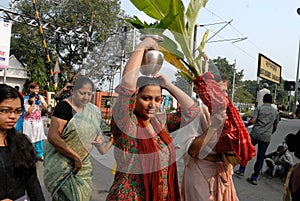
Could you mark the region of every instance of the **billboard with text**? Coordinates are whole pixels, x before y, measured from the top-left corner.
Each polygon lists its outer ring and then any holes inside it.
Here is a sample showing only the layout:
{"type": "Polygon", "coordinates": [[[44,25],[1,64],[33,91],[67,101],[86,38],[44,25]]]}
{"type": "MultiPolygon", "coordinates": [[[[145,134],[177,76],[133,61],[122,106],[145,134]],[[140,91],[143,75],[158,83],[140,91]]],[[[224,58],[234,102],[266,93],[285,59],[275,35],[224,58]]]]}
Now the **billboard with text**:
{"type": "Polygon", "coordinates": [[[11,29],[11,23],[0,21],[0,68],[8,68],[9,62],[10,47],[11,29]]]}
{"type": "Polygon", "coordinates": [[[281,81],[281,66],[276,63],[265,56],[263,54],[259,53],[258,62],[258,67],[257,76],[261,78],[265,79],[279,85],[281,81]]]}

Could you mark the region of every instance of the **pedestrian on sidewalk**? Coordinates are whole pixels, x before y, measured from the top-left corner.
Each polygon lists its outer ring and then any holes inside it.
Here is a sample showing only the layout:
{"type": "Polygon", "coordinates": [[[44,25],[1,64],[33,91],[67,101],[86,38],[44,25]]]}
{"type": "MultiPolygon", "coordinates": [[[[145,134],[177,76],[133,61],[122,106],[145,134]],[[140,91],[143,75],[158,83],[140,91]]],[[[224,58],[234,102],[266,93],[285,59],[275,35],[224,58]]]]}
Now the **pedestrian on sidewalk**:
{"type": "MultiPolygon", "coordinates": [[[[300,163],[296,163],[290,170],[287,176],[284,187],[284,192],[283,201],[299,201],[300,199],[300,163]]],[[[294,152],[294,156],[299,159],[300,159],[300,145],[299,147],[300,141],[300,129],[297,134],[289,133],[285,138],[286,144],[287,142],[288,149],[290,152],[294,152]]]]}
{"type": "Polygon", "coordinates": [[[15,200],[45,201],[45,200],[37,175],[36,165],[37,159],[37,155],[33,146],[27,136],[16,131],[14,127],[22,112],[23,98],[16,89],[5,84],[0,84],[0,187],[0,200],[10,201],[15,200]]]}
{"type": "MultiPolygon", "coordinates": [[[[263,98],[264,104],[260,106],[255,109],[252,115],[252,119],[246,124],[246,128],[251,125],[254,124],[250,134],[253,146],[258,145],[256,161],[254,167],[254,171],[250,178],[247,179],[247,181],[254,185],[257,185],[257,179],[262,169],[267,149],[271,140],[272,134],[276,131],[279,120],[279,116],[277,111],[272,105],[272,98],[271,94],[265,94],[263,98]]],[[[234,171],[238,175],[243,176],[246,168],[247,162],[243,161],[242,160],[238,170],[234,171]]]]}

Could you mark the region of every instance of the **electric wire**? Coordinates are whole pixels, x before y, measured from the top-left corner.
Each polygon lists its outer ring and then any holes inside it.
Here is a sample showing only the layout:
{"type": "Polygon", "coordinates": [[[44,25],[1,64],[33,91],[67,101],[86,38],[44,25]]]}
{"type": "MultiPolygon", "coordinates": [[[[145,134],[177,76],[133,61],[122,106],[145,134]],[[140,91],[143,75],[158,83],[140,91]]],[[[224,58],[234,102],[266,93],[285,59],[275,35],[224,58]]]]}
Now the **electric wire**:
{"type": "MultiPolygon", "coordinates": [[[[226,41],[230,43],[242,52],[252,59],[257,60],[257,58],[253,56],[247,51],[243,49],[236,44],[235,44],[229,40],[226,41]]],[[[206,10],[214,16],[216,17],[224,23],[225,22],[227,21],[223,19],[223,18],[216,14],[208,8],[204,7],[205,11],[206,10]]],[[[247,41],[256,49],[257,49],[257,51],[261,52],[261,48],[260,48],[253,42],[247,37],[247,41]]],[[[233,23],[229,23],[229,26],[235,31],[240,34],[240,35],[243,39],[245,36],[236,28],[231,24],[233,23]]],[[[293,77],[293,76],[289,74],[286,70],[282,68],[281,70],[288,76],[286,77],[293,77]]],[[[225,41],[227,40],[218,33],[216,33],[214,34],[221,38],[225,41]]],[[[215,32],[210,29],[207,29],[210,31],[214,33],[215,32]]],[[[216,23],[210,23],[213,24],[218,24],[216,23]]]]}

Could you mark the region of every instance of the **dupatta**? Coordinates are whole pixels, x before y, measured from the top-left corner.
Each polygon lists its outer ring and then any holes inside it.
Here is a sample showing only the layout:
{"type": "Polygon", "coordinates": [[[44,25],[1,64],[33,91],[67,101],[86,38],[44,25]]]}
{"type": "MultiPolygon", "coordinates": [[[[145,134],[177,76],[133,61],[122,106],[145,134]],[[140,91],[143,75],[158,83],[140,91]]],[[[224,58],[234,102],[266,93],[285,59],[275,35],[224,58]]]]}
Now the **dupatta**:
{"type": "MultiPolygon", "coordinates": [[[[144,130],[145,125],[142,121],[138,121],[141,126],[138,131],[138,135],[142,136],[139,140],[140,148],[140,155],[143,172],[143,176],[146,193],[146,201],[162,200],[163,196],[162,194],[163,188],[161,180],[162,174],[162,168],[160,163],[159,152],[151,135],[145,128],[144,130]]],[[[153,118],[151,122],[155,132],[168,147],[170,156],[169,161],[167,182],[168,184],[168,192],[167,201],[180,201],[180,193],[179,189],[177,172],[176,161],[176,154],[174,145],[172,139],[170,135],[163,125],[165,125],[158,122],[158,120],[153,118]]]]}

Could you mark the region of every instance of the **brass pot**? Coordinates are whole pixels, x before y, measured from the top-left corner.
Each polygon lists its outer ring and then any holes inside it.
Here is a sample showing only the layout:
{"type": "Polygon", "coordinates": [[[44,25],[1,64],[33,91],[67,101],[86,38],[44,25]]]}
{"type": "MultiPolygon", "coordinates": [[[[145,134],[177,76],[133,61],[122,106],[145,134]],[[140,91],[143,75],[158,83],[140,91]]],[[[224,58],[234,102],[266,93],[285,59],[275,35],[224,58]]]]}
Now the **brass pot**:
{"type": "Polygon", "coordinates": [[[153,76],[159,72],[162,66],[164,60],[164,56],[163,53],[157,50],[147,50],[149,51],[145,51],[143,58],[142,65],[139,72],[145,76],[153,76]]]}

